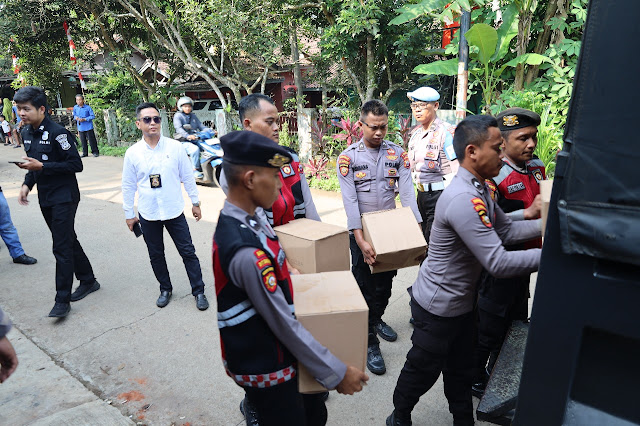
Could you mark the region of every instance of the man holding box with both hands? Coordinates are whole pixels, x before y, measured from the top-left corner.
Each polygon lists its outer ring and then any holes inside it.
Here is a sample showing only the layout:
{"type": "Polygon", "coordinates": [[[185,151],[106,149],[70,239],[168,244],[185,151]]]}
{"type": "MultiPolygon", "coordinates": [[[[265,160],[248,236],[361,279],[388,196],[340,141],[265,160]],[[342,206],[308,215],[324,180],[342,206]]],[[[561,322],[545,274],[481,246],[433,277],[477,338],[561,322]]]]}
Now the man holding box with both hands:
{"type": "Polygon", "coordinates": [[[412,339],[413,344],[398,380],[393,396],[394,410],[385,422],[389,426],[404,426],[412,424],[411,413],[421,396],[430,389],[442,372],[444,381],[444,389],[455,426],[474,425],[471,385],[473,380],[473,353],[476,319],[475,311],[477,283],[483,268],[492,275],[501,278],[529,273],[538,270],[541,252],[540,248],[518,251],[508,251],[502,246],[538,238],[541,234],[540,220],[512,222],[492,198],[490,188],[484,181],[498,175],[503,164],[502,139],[496,119],[490,116],[473,116],[465,119],[457,127],[453,144],[461,168],[438,200],[427,260],[422,264],[416,281],[412,287],[411,307],[415,323],[412,339]]]}
{"type": "Polygon", "coordinates": [[[257,420],[261,426],[279,425],[325,425],[327,418],[326,408],[321,394],[302,395],[298,393],[296,360],[303,364],[324,387],[346,394],[352,394],[362,390],[362,382],[368,381],[368,376],[354,367],[345,365],[324,347],[294,318],[293,289],[284,253],[273,230],[265,220],[256,214],[257,207],[268,209],[278,197],[281,185],[280,168],[293,160],[289,151],[263,136],[252,132],[232,132],[220,139],[225,153],[224,170],[228,185],[228,197],[220,214],[213,241],[213,265],[218,303],[218,327],[220,331],[223,360],[228,375],[245,390],[248,400],[257,412],[257,420]]]}
{"type": "Polygon", "coordinates": [[[376,334],[388,341],[396,341],[397,333],[381,319],[390,298],[393,277],[397,274],[396,270],[372,274],[368,265],[375,264],[376,254],[372,246],[364,240],[360,214],[395,208],[396,190],[399,190],[402,205],[411,207],[418,223],[423,222],[417,206],[410,174],[410,163],[406,152],[399,146],[389,141],[384,140],[388,126],[388,108],[379,100],[370,100],[363,105],[359,123],[363,131],[363,138],[342,152],[338,159],[337,171],[350,232],[350,247],[352,258],[352,271],[369,308],[369,328],[367,358],[367,368],[375,374],[381,375],[387,371],[379,346],[379,341],[376,334]]]}

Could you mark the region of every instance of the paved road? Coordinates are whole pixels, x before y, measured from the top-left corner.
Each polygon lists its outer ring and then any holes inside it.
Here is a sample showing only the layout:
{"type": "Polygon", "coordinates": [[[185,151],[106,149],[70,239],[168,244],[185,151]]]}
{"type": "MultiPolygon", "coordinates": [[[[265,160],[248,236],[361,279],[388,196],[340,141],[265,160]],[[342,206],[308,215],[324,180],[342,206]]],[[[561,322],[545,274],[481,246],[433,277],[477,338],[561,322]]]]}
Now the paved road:
{"type": "MultiPolygon", "coordinates": [[[[13,265],[4,244],[0,250],[0,304],[13,320],[15,328],[9,336],[16,347],[21,364],[15,374],[0,389],[0,424],[13,425],[33,424],[44,425],[112,425],[137,423],[147,425],[241,425],[245,423],[237,408],[243,392],[225,374],[221,362],[210,256],[211,240],[224,196],[219,188],[200,187],[203,219],[197,223],[187,215],[195,247],[201,262],[211,308],[204,312],[197,311],[181,259],[167,237],[167,257],[174,287],[174,298],[165,309],[155,307],[159,289],[151,269],[144,241],[133,236],[125,226],[120,188],[122,159],[113,157],[83,158],[85,172],[78,174],[82,197],[76,220],[76,232],[102,286],[99,291],[72,305],[71,313],[66,319],[56,320],[46,317],[54,302],[54,259],[51,253],[51,237],[40,212],[35,192],[30,195],[31,205],[18,206],[17,195],[25,173],[7,161],[20,159],[22,151],[0,146],[0,184],[7,199],[25,251],[39,260],[35,266],[13,265]]],[[[417,273],[416,267],[401,270],[394,282],[393,294],[385,319],[399,334],[399,341],[380,345],[389,369],[384,376],[372,376],[364,392],[350,397],[332,393],[328,401],[329,425],[381,425],[392,410],[392,393],[410,343],[409,309],[406,288],[413,283],[417,273]]],[[[451,425],[451,419],[440,381],[421,401],[412,416],[416,425],[451,425]]],[[[339,194],[314,192],[314,198],[324,221],[346,227],[346,219],[339,194]]]]}

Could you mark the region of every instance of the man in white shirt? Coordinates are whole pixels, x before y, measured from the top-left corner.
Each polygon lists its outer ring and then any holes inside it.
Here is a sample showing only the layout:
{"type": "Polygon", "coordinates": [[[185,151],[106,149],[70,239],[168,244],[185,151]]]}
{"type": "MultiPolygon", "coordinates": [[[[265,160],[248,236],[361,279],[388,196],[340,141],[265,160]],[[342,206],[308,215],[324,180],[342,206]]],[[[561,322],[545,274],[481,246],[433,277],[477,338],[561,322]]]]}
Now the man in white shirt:
{"type": "Polygon", "coordinates": [[[201,219],[201,209],[191,163],[180,142],[162,136],[159,111],[154,103],[142,103],[136,109],[136,125],[143,135],[142,139],[128,149],[125,155],[122,177],[123,206],[127,225],[132,232],[140,224],[149,253],[153,271],[160,284],[160,295],[156,304],[161,308],[168,304],[172,294],[172,287],[164,253],[163,228],[166,228],[183,260],[196,302],[198,310],[207,310],[209,304],[204,293],[204,286],[200,264],[195,252],[184,213],[184,203],[181,184],[183,184],[192,202],[192,213],[197,222],[201,219]],[[139,219],[135,216],[134,201],[136,190],[138,194],[138,209],[139,219]]]}

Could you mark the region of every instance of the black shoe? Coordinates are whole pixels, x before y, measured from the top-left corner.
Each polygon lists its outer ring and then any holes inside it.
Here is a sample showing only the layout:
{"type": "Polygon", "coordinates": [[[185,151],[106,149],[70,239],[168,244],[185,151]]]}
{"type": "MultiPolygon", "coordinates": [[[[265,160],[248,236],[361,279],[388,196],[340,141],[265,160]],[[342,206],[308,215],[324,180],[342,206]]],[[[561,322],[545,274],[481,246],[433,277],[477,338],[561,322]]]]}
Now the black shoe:
{"type": "Polygon", "coordinates": [[[13,262],[18,264],[31,265],[37,263],[36,259],[25,254],[23,254],[13,259],[13,262]]]}
{"type": "Polygon", "coordinates": [[[81,159],[82,158],[88,157],[88,154],[85,154],[81,155],[81,159]]]}
{"type": "Polygon", "coordinates": [[[386,422],[386,426],[411,426],[412,424],[411,420],[407,421],[404,421],[397,418],[394,410],[391,414],[391,415],[387,417],[386,422]]]}
{"type": "Polygon", "coordinates": [[[240,403],[240,411],[245,418],[246,426],[259,426],[257,417],[257,413],[254,408],[248,401],[245,397],[240,403]]]}
{"type": "Polygon", "coordinates": [[[415,326],[415,321],[413,317],[411,317],[409,321],[411,325],[415,326]]]}
{"type": "Polygon", "coordinates": [[[99,157],[99,155],[100,154],[96,153],[91,154],[94,156],[92,157],[99,157]]]}
{"type": "Polygon", "coordinates": [[[323,402],[326,402],[328,400],[329,396],[329,392],[328,391],[326,392],[321,393],[321,397],[323,402]]]}
{"type": "Polygon", "coordinates": [[[480,399],[482,398],[484,393],[490,376],[488,372],[485,370],[484,374],[480,377],[476,379],[472,385],[472,395],[480,399]]]}
{"type": "Polygon", "coordinates": [[[161,291],[161,293],[158,299],[157,300],[156,305],[161,308],[167,306],[170,300],[172,293],[173,292],[167,291],[161,291]]]}
{"type": "Polygon", "coordinates": [[[396,332],[388,325],[381,319],[374,327],[375,330],[378,336],[387,341],[392,342],[397,340],[398,336],[396,332]]]}
{"type": "Polygon", "coordinates": [[[91,283],[86,284],[82,284],[71,294],[71,301],[73,302],[81,300],[89,294],[96,291],[100,288],[100,284],[95,280],[91,283]]]}
{"type": "Polygon", "coordinates": [[[54,306],[50,312],[48,316],[50,317],[54,317],[58,318],[62,317],[66,317],[70,311],[70,303],[67,303],[55,302],[54,306]]]}
{"type": "Polygon", "coordinates": [[[377,375],[381,375],[386,372],[386,368],[385,363],[380,351],[379,345],[372,345],[367,347],[367,368],[373,373],[377,375]]]}
{"type": "Polygon", "coordinates": [[[199,294],[195,296],[196,304],[197,308],[201,311],[207,310],[209,308],[209,304],[207,299],[205,295],[203,294],[199,294]]]}

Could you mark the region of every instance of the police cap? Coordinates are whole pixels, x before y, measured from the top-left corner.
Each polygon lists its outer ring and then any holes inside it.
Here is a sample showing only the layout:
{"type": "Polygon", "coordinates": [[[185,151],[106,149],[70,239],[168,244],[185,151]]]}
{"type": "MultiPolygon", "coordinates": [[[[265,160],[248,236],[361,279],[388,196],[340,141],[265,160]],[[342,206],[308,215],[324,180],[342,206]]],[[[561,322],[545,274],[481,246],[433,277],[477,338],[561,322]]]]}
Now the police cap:
{"type": "Polygon", "coordinates": [[[223,159],[230,163],[242,165],[252,165],[266,167],[279,168],[293,160],[291,155],[287,150],[270,139],[257,133],[249,131],[237,131],[226,134],[220,138],[220,143],[224,153],[223,159]]]}
{"type": "Polygon", "coordinates": [[[407,92],[407,97],[413,101],[417,101],[432,102],[438,101],[441,95],[434,89],[430,87],[425,86],[419,88],[412,92],[407,92]]]}
{"type": "Polygon", "coordinates": [[[542,122],[540,117],[536,112],[521,108],[510,108],[504,111],[503,111],[496,116],[498,122],[498,126],[501,131],[505,131],[518,129],[531,126],[537,127],[542,122]]]}

